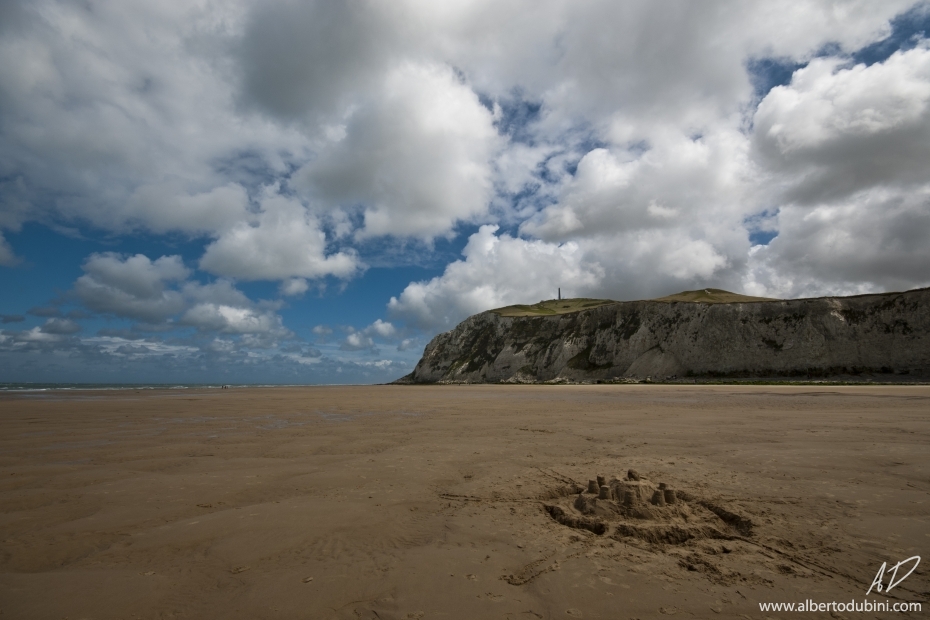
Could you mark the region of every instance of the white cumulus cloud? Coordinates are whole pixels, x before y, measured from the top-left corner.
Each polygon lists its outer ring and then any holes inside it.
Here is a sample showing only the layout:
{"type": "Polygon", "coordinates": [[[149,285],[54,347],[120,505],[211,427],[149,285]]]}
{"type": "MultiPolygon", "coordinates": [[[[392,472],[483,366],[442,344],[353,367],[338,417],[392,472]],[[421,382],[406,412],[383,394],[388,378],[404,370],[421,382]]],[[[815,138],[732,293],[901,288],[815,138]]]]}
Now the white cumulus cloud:
{"type": "Polygon", "coordinates": [[[346,351],[354,351],[368,349],[376,350],[376,339],[383,341],[394,341],[397,334],[397,330],[394,325],[378,318],[374,323],[361,330],[350,332],[340,345],[340,349],[346,351]]]}
{"type": "MultiPolygon", "coordinates": [[[[376,321],[326,345],[368,354],[384,342],[407,350],[422,336],[411,328],[445,329],[474,311],[565,295],[632,299],[709,286],[784,296],[906,288],[928,284],[930,205],[930,46],[921,30],[928,5],[907,0],[772,0],[762,3],[715,0],[674,6],[647,0],[555,0],[350,2],[226,0],[167,2],[33,0],[0,4],[0,269],[14,268],[32,261],[27,224],[93,240],[103,236],[123,242],[203,244],[201,256],[186,266],[179,256],[101,253],[88,256],[72,293],[56,309],[74,299],[106,318],[126,319],[138,329],[177,329],[203,342],[214,338],[212,355],[238,355],[254,346],[273,358],[277,341],[294,344],[279,314],[283,302],[251,301],[236,281],[270,281],[291,303],[335,277],[347,285],[370,265],[422,265],[442,253],[443,241],[482,226],[439,277],[407,285],[387,305],[392,322],[376,321]]],[[[3,337],[19,346],[75,342],[76,315],[45,315],[58,321],[3,337]]],[[[294,349],[296,367],[315,356],[294,349]]]]}
{"type": "Polygon", "coordinates": [[[314,196],[330,207],[364,205],[364,227],[358,234],[364,237],[380,235],[413,236],[428,238],[448,233],[457,221],[470,219],[485,212],[491,197],[492,179],[491,159],[502,143],[494,127],[492,113],[481,104],[475,92],[459,80],[450,67],[442,65],[405,63],[385,74],[381,91],[360,103],[345,121],[345,136],[323,148],[316,158],[295,175],[294,185],[314,196]]]}
{"type": "Polygon", "coordinates": [[[398,297],[392,297],[388,305],[390,313],[424,329],[448,328],[469,315],[496,307],[555,298],[558,287],[562,288],[566,296],[582,296],[599,287],[605,271],[599,264],[586,262],[576,243],[555,244],[537,240],[528,240],[495,234],[498,226],[485,225],[472,235],[463,251],[464,259],[449,264],[442,275],[425,282],[415,282],[408,285],[398,297]]]}
{"type": "Polygon", "coordinates": [[[309,285],[306,279],[302,278],[291,278],[281,283],[279,289],[282,295],[289,296],[299,296],[304,294],[309,289],[309,285]]]}
{"type": "Polygon", "coordinates": [[[926,172],[930,167],[930,44],[924,43],[910,50],[897,52],[883,62],[870,65],[845,66],[842,59],[831,58],[817,59],[795,73],[790,84],[774,88],[760,104],[754,118],[754,145],[759,157],[773,172],[780,173],[788,187],[783,197],[788,201],[804,204],[841,200],[861,190],[877,186],[907,187],[928,182],[926,172]]]}
{"type": "Polygon", "coordinates": [[[326,254],[326,235],[320,228],[319,221],[297,200],[278,194],[272,188],[262,201],[256,224],[240,223],[221,234],[219,238],[208,246],[199,264],[200,268],[215,274],[247,280],[282,280],[294,277],[315,278],[331,275],[342,278],[351,277],[362,267],[353,251],[342,251],[326,254]]]}

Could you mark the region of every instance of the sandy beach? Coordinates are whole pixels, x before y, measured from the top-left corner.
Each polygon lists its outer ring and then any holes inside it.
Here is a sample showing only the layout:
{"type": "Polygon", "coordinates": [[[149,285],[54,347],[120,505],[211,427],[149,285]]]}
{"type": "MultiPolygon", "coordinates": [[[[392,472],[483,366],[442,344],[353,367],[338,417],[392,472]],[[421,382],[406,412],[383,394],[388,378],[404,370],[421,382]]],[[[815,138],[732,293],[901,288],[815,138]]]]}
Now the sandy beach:
{"type": "Polygon", "coordinates": [[[926,617],[930,578],[930,387],[588,385],[584,386],[397,386],[0,393],[0,612],[3,618],[67,619],[152,618],[490,618],[513,619],[606,618],[926,617]],[[759,603],[862,601],[879,567],[921,555],[919,568],[892,591],[867,597],[881,602],[923,601],[923,612],[882,614],[760,612],[759,603]],[[598,475],[614,490],[628,484],[631,468],[650,491],[661,483],[675,494],[664,507],[644,502],[635,517],[615,498],[580,493],[598,475]],[[571,511],[586,506],[583,519],[571,511]]]}

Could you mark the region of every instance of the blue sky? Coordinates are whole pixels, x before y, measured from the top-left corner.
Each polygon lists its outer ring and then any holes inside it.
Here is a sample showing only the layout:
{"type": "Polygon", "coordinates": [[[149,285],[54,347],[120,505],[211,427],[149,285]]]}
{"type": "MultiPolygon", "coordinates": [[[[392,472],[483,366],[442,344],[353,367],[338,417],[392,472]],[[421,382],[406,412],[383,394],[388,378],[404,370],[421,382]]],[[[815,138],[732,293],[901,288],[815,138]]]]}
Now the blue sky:
{"type": "Polygon", "coordinates": [[[477,311],[556,295],[640,299],[707,286],[781,298],[910,289],[930,285],[930,52],[930,4],[909,2],[589,2],[251,2],[39,2],[3,3],[0,13],[0,382],[368,383],[394,380],[412,369],[429,339],[477,311]]]}

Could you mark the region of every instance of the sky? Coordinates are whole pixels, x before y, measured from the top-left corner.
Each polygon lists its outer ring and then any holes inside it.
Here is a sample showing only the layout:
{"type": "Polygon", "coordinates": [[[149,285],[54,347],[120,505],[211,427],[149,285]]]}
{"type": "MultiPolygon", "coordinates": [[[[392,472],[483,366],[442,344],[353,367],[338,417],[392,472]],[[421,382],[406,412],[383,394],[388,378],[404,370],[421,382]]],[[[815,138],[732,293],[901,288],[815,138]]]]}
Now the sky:
{"type": "Polygon", "coordinates": [[[650,0],[296,1],[252,0],[13,0],[0,3],[0,382],[378,384],[410,373],[432,336],[485,309],[564,296],[634,300],[708,287],[779,299],[901,290],[930,286],[930,3],[909,1],[669,2],[650,0]]]}

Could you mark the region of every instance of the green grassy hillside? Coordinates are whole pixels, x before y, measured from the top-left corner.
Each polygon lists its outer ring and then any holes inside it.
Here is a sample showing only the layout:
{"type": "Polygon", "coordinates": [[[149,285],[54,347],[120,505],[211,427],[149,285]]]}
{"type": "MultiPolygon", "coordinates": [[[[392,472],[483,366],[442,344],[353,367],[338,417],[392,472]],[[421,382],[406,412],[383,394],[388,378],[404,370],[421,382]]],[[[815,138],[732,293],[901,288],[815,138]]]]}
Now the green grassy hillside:
{"type": "MultiPolygon", "coordinates": [[[[507,317],[523,317],[567,314],[617,302],[613,300],[582,298],[547,300],[531,305],[514,305],[496,309],[490,311],[502,316],[507,317]]],[[[779,301],[775,299],[743,295],[719,289],[708,288],[694,291],[685,291],[672,295],[652,300],[659,302],[724,303],[739,303],[773,301],[779,301]]]]}
{"type": "Polygon", "coordinates": [[[501,316],[512,317],[543,316],[565,314],[579,311],[615,302],[611,300],[582,298],[573,298],[575,299],[547,300],[531,305],[513,305],[491,311],[501,316]]]}
{"type": "Polygon", "coordinates": [[[662,302],[684,302],[707,303],[741,303],[771,301],[780,301],[772,298],[756,297],[734,293],[720,289],[709,288],[699,290],[689,291],[685,291],[672,295],[652,300],[662,302]]]}

